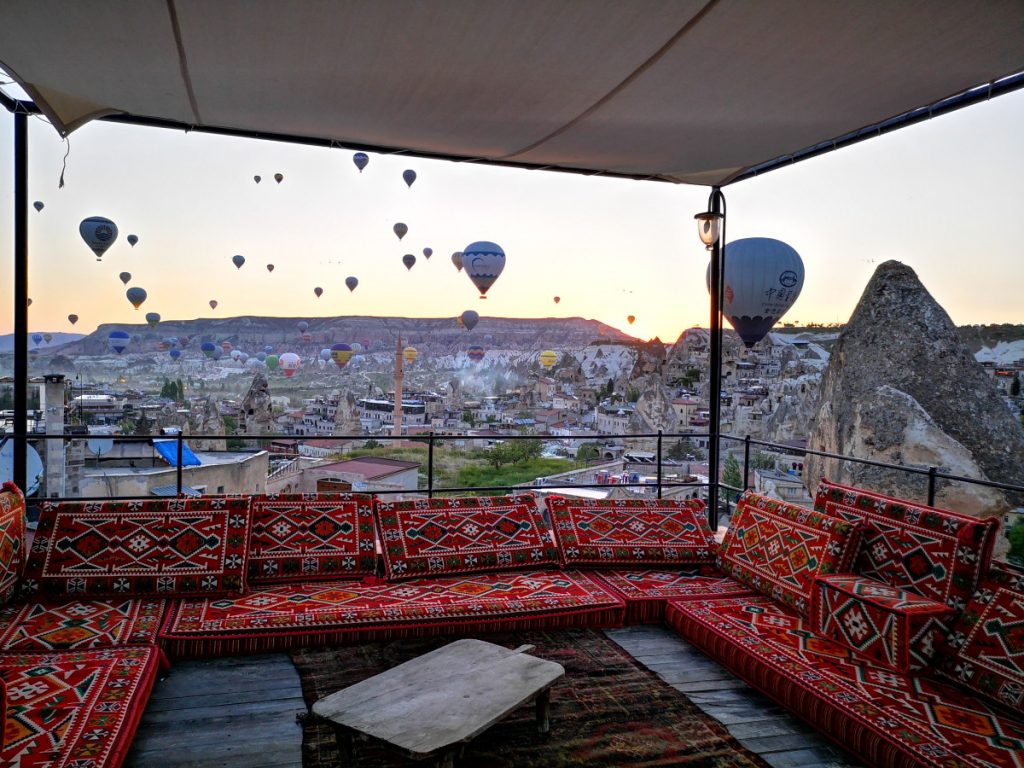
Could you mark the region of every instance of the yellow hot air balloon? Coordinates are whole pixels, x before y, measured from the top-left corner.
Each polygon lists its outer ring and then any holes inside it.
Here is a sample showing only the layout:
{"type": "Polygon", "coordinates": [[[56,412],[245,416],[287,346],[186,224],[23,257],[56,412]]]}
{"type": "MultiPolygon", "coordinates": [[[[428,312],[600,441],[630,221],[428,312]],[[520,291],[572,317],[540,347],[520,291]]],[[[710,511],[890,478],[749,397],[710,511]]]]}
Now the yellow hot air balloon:
{"type": "Polygon", "coordinates": [[[558,362],[558,356],[556,352],[552,350],[546,350],[541,352],[538,358],[539,361],[544,368],[550,370],[558,362]]]}
{"type": "Polygon", "coordinates": [[[628,316],[627,317],[627,321],[631,326],[635,321],[635,317],[634,315],[630,315],[628,316]]]}
{"type": "Polygon", "coordinates": [[[412,364],[418,356],[418,352],[413,346],[408,346],[403,349],[402,355],[407,365],[408,364],[412,364]]]}

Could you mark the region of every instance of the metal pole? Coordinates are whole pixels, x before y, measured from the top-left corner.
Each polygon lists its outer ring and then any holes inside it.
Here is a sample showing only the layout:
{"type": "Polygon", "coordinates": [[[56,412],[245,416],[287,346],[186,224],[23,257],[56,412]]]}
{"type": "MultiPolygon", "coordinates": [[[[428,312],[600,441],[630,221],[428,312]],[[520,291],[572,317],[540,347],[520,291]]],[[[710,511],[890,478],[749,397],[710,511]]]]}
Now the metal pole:
{"type": "Polygon", "coordinates": [[[662,499],[662,440],[663,436],[661,428],[658,430],[657,445],[657,498],[662,499]]]}
{"type": "Polygon", "coordinates": [[[931,465],[928,469],[927,503],[928,506],[934,506],[936,495],[936,478],[937,468],[931,465]]]}
{"type": "Polygon", "coordinates": [[[428,466],[427,470],[428,474],[427,480],[428,486],[428,498],[433,498],[433,481],[434,449],[434,433],[430,432],[428,436],[428,466]]]}
{"type": "Polygon", "coordinates": [[[13,332],[14,354],[14,412],[13,431],[17,436],[14,441],[13,481],[27,494],[28,490],[27,465],[27,443],[28,421],[27,417],[28,359],[28,122],[28,114],[16,113],[14,117],[14,324],[13,332]]]}
{"type": "Polygon", "coordinates": [[[176,476],[177,496],[181,498],[183,486],[183,435],[180,430],[177,436],[176,449],[177,457],[176,476]]]}
{"type": "MultiPolygon", "coordinates": [[[[711,266],[710,353],[710,366],[709,411],[711,431],[709,442],[709,468],[708,511],[709,521],[713,530],[717,528],[718,515],[719,483],[718,471],[720,451],[721,387],[722,353],[721,303],[723,294],[725,222],[723,215],[718,240],[712,245],[711,266]]],[[[709,203],[709,207],[712,212],[724,214],[723,208],[724,198],[719,187],[712,188],[709,203]]]]}
{"type": "Polygon", "coordinates": [[[749,472],[750,456],[751,438],[749,434],[745,436],[744,445],[743,483],[741,484],[744,491],[749,488],[748,478],[749,472]]]}

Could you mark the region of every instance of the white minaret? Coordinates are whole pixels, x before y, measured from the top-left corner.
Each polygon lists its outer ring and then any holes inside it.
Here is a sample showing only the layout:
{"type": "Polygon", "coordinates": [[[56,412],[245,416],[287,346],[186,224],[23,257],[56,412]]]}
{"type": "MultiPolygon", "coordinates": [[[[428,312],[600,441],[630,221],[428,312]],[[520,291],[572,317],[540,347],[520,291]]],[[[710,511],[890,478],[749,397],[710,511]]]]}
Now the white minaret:
{"type": "Polygon", "coordinates": [[[402,396],[404,372],[403,371],[403,350],[401,337],[399,336],[396,342],[395,363],[394,405],[393,412],[393,431],[392,433],[394,437],[401,437],[402,433],[402,419],[403,415],[402,396]]]}
{"type": "MultiPolygon", "coordinates": [[[[42,398],[40,403],[46,434],[63,435],[65,414],[65,377],[61,374],[46,374],[44,378],[44,385],[41,389],[42,398]]],[[[47,439],[46,443],[45,456],[45,494],[49,497],[63,496],[65,491],[65,442],[60,439],[47,439]]]]}

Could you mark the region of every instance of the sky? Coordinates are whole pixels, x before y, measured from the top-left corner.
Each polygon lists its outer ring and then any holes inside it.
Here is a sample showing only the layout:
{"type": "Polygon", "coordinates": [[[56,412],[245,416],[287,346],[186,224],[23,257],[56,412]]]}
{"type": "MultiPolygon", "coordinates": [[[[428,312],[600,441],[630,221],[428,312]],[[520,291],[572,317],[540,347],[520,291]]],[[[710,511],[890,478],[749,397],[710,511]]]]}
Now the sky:
{"type": "MultiPolygon", "coordinates": [[[[43,212],[30,211],[30,331],[92,331],[101,323],[142,323],[147,310],[169,319],[250,315],[305,317],[348,315],[454,316],[469,308],[496,317],[592,317],[639,337],[674,341],[686,327],[708,324],[707,254],[697,237],[693,214],[706,209],[708,188],[375,155],[361,175],[352,162],[352,152],[94,122],[71,134],[64,189],[57,189],[66,145],[43,119],[30,119],[30,201],[43,201],[43,212]],[[449,257],[476,239],[496,241],[507,253],[507,267],[484,301],[449,257]],[[104,215],[119,225],[120,237],[99,263],[77,233],[81,219],[104,215]],[[138,312],[131,307],[118,274],[126,270],[149,297],[138,312]],[[399,220],[410,228],[402,242],[391,231],[399,220]],[[401,177],[408,167],[419,175],[410,189],[401,177]],[[407,252],[418,258],[411,272],[400,261],[407,252]],[[343,284],[350,274],[360,281],[353,294],[343,284]],[[230,261],[238,253],[247,260],[240,271],[230,261]],[[74,329],[65,317],[73,312],[81,317],[74,329]],[[140,238],[134,249],[125,240],[131,232],[140,238]]],[[[801,295],[782,322],[843,322],[848,318],[876,266],[893,258],[910,265],[956,323],[1024,323],[1024,205],[1024,92],[1017,92],[726,187],[729,240],[760,235],[785,240],[801,254],[807,274],[801,295]]],[[[13,117],[0,111],[0,275],[13,274],[13,117]]],[[[10,279],[0,282],[0,334],[13,330],[10,279]]]]}

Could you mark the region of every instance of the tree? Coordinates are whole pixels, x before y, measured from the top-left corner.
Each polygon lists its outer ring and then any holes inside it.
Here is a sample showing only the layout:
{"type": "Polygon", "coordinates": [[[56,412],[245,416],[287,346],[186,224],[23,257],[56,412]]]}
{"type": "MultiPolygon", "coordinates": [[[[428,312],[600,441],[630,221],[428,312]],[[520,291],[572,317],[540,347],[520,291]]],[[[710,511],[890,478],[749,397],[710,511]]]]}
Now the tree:
{"type": "Polygon", "coordinates": [[[184,394],[185,388],[182,381],[179,377],[175,383],[176,394],[175,401],[178,402],[184,402],[185,398],[184,394]]]}
{"type": "Polygon", "coordinates": [[[371,438],[366,441],[363,446],[364,449],[376,449],[382,447],[382,444],[376,440],[371,438]]]}
{"type": "Polygon", "coordinates": [[[147,418],[143,411],[139,416],[135,423],[134,431],[134,435],[147,436],[152,434],[153,422],[147,418]]]}
{"type": "MultiPolygon", "coordinates": [[[[743,488],[743,482],[740,465],[735,455],[730,453],[726,457],[722,471],[722,483],[736,488],[743,488]]],[[[734,491],[726,491],[725,494],[728,499],[732,501],[736,501],[740,495],[734,491]]]]}
{"type": "Polygon", "coordinates": [[[1007,537],[1010,543],[1009,559],[1014,562],[1019,563],[1024,563],[1024,518],[1016,522],[1007,532],[1007,537]]]}
{"type": "Polygon", "coordinates": [[[577,460],[582,461],[592,461],[600,458],[600,448],[598,444],[593,442],[586,442],[581,445],[577,452],[577,460]]]}
{"type": "Polygon", "coordinates": [[[176,384],[165,378],[160,393],[160,397],[177,402],[177,388],[176,384]]]}
{"type": "Polygon", "coordinates": [[[1021,390],[1021,385],[1019,376],[1014,376],[1011,382],[1010,389],[1010,395],[1015,398],[1020,396],[1021,390]]]}
{"type": "Polygon", "coordinates": [[[667,453],[667,458],[678,461],[695,460],[702,460],[705,456],[704,452],[697,446],[693,442],[690,438],[682,438],[671,445],[667,453]],[[688,460],[687,457],[694,457],[688,460]]]}
{"type": "Polygon", "coordinates": [[[467,423],[471,427],[475,426],[476,420],[474,416],[472,411],[467,409],[463,411],[462,420],[467,423]]]}
{"type": "Polygon", "coordinates": [[[519,440],[511,443],[511,454],[515,463],[522,464],[539,457],[543,449],[541,443],[537,440],[519,440]]]}
{"type": "Polygon", "coordinates": [[[515,460],[511,446],[507,443],[498,443],[491,448],[486,454],[486,460],[495,470],[499,470],[503,465],[511,463],[515,460]]]}

